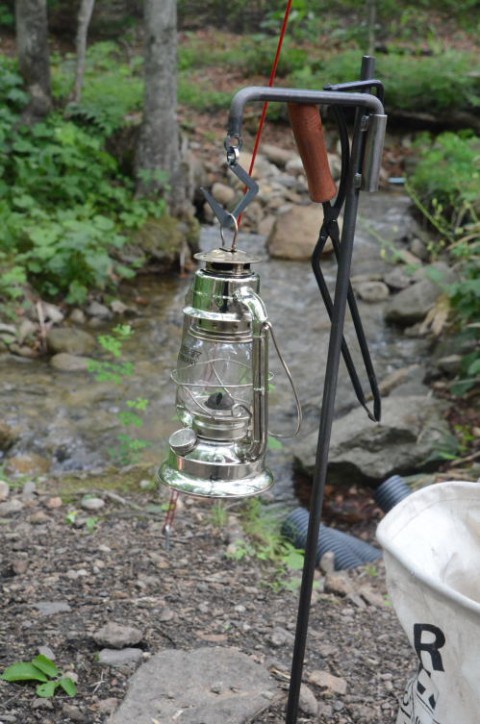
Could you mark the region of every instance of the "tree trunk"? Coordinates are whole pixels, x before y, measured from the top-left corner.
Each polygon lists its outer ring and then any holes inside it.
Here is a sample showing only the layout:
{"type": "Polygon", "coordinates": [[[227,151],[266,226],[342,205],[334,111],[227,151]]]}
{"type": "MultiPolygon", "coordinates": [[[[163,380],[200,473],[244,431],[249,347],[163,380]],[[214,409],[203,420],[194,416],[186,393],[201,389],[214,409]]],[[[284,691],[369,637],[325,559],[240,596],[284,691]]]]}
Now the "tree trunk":
{"type": "Polygon", "coordinates": [[[50,110],[52,106],[48,38],[47,0],[16,0],[15,6],[17,49],[21,73],[31,99],[30,103],[24,113],[24,120],[32,123],[42,119],[50,110]]]}
{"type": "Polygon", "coordinates": [[[376,0],[367,0],[367,20],[368,38],[367,51],[368,55],[374,56],[375,50],[376,26],[376,0]]]}
{"type": "Polygon", "coordinates": [[[136,151],[135,164],[136,186],[138,194],[152,196],[165,193],[171,213],[176,213],[184,206],[185,196],[181,164],[177,115],[177,17],[175,0],[144,0],[145,28],[145,90],[143,119],[136,151]]]}
{"type": "Polygon", "coordinates": [[[81,99],[85,68],[87,44],[87,35],[90,22],[95,4],[95,0],[81,0],[81,3],[78,15],[78,20],[76,40],[76,60],[75,81],[73,95],[73,102],[79,103],[81,99]]]}

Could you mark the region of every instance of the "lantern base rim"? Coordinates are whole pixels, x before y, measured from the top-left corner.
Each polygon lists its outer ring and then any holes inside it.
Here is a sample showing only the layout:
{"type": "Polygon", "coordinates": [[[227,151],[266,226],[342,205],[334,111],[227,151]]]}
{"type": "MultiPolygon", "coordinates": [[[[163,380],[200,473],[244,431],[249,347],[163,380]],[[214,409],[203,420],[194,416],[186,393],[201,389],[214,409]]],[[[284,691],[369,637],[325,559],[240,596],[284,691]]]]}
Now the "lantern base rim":
{"type": "MultiPolygon", "coordinates": [[[[255,496],[267,491],[273,484],[273,476],[267,468],[236,479],[222,479],[218,473],[218,466],[216,466],[216,472],[210,477],[201,478],[190,474],[173,467],[168,460],[160,467],[157,478],[161,484],[185,494],[198,497],[219,498],[241,498],[255,496]]],[[[230,475],[232,470],[230,466],[230,475]]]]}

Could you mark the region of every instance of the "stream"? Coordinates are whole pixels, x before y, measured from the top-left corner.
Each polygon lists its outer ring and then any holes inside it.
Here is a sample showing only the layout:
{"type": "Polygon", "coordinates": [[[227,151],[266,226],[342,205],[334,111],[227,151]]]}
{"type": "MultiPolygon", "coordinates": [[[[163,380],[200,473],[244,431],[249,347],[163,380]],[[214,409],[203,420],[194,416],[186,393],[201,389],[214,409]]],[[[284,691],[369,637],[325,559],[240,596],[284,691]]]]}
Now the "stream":
{"type": "MultiPolygon", "coordinates": [[[[140,277],[135,285],[122,290],[122,299],[136,314],[127,320],[135,332],[124,346],[125,358],[134,362],[135,373],[118,384],[97,381],[87,372],[63,372],[55,370],[46,360],[31,360],[11,355],[0,355],[0,384],[3,421],[20,432],[19,440],[7,456],[34,454],[44,459],[52,472],[101,469],[111,460],[110,449],[115,448],[118,434],[124,431],[116,416],[128,400],[143,397],[149,400],[143,427],[134,433],[151,443],[142,454],[142,461],[157,466],[164,457],[169,434],[176,428],[174,403],[175,389],[169,375],[176,363],[182,328],[182,309],[185,295],[191,283],[190,275],[187,279],[176,276],[140,277]]],[[[265,252],[265,261],[256,266],[261,278],[261,290],[280,348],[295,381],[304,411],[304,423],[300,435],[313,431],[318,425],[330,325],[309,263],[270,259],[265,252]]],[[[408,213],[409,199],[399,191],[361,196],[352,274],[372,278],[392,268],[381,256],[378,239],[392,242],[400,237],[412,222],[408,213]]],[[[406,337],[383,321],[383,303],[358,303],[378,380],[396,370],[419,361],[427,355],[424,339],[406,337]]],[[[290,387],[271,345],[271,366],[274,376],[275,388],[270,400],[270,428],[272,433],[287,434],[295,429],[295,405],[290,387]]],[[[281,499],[292,496],[292,450],[296,442],[290,439],[279,449],[269,452],[269,462],[277,481],[275,496],[281,499]]],[[[336,408],[338,416],[358,403],[343,365],[339,379],[336,408]]],[[[265,240],[260,236],[240,234],[237,247],[261,253],[265,248],[265,240]]],[[[203,227],[201,239],[202,250],[220,246],[219,228],[203,227]]],[[[345,334],[359,372],[363,371],[353,328],[348,323],[345,334]]],[[[332,255],[322,261],[324,275],[333,287],[337,266],[332,255]]],[[[95,329],[88,328],[93,334],[108,333],[112,325],[95,329]]]]}

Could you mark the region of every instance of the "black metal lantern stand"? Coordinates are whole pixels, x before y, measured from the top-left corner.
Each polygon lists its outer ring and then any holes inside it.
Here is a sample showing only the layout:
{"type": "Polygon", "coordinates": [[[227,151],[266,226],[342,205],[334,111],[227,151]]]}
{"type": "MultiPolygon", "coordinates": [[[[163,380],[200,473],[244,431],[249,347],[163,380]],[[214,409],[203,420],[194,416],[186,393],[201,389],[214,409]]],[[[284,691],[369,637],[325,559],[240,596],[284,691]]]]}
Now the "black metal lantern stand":
{"type": "Polygon", "coordinates": [[[222,229],[234,228],[234,244],[200,256],[207,268],[198,272],[185,311],[184,335],[174,378],[177,384],[177,409],[183,427],[171,435],[169,457],[160,469],[159,480],[174,490],[212,497],[240,497],[257,494],[271,486],[271,476],[264,464],[268,416],[267,334],[270,329],[267,313],[260,297],[258,277],[250,268],[255,260],[236,249],[237,218],[257,191],[256,184],[237,163],[241,145],[241,132],[244,107],[250,101],[283,102],[288,104],[290,119],[305,168],[311,199],[323,204],[324,220],[312,262],[313,270],[331,320],[331,325],[310,508],[310,514],[299,602],[285,724],[295,724],[297,718],[325,485],[340,360],[343,356],[358,398],[372,420],[380,419],[380,400],[373,370],[350,282],[350,273],[360,190],[377,191],[386,124],[382,84],[373,78],[374,59],[364,56],[359,81],[329,87],[321,91],[256,87],[245,87],[235,95],[231,104],[226,143],[227,161],[231,169],[248,187],[248,192],[233,213],[225,212],[207,192],[207,198],[219,218],[222,229]],[[342,151],[342,176],[338,193],[329,170],[318,107],[330,106],[339,124],[342,151]],[[343,335],[347,305],[350,309],[356,330],[374,401],[373,412],[369,411],[343,335]],[[338,267],[334,298],[330,297],[318,263],[320,253],[328,237],[332,239],[338,267]],[[355,115],[350,144],[344,113],[347,108],[354,110],[355,115]],[[342,234],[338,232],[337,216],[344,204],[342,234]]]}

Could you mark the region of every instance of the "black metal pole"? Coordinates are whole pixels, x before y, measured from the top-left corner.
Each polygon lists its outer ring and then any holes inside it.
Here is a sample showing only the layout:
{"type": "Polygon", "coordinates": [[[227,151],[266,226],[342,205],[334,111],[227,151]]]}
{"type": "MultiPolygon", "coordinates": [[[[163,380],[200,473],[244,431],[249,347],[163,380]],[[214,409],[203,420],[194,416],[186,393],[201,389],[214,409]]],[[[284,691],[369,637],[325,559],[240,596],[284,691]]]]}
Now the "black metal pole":
{"type": "MultiPolygon", "coordinates": [[[[329,449],[333,422],[335,401],[342,344],[352,255],[360,185],[365,133],[364,121],[366,109],[362,106],[357,108],[352,139],[351,161],[349,179],[345,202],[345,209],[331,326],[322,403],[310,508],[309,526],[307,534],[304,565],[299,600],[289,693],[286,714],[286,724],[296,724],[305,653],[314,576],[316,566],[317,548],[327,471],[329,449]]],[[[373,77],[373,58],[365,56],[362,63],[362,80],[373,77]]]]}

